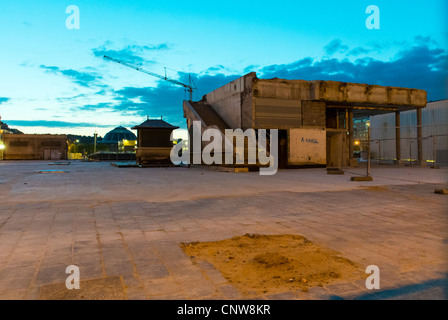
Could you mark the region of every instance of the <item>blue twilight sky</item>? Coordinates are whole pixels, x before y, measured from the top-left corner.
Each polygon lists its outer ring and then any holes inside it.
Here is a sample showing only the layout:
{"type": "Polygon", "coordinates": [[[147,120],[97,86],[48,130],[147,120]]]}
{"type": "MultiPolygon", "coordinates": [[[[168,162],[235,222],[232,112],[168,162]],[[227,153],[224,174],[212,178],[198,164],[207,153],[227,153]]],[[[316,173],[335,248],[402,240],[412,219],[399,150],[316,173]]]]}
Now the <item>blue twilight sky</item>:
{"type": "MultiPolygon", "coordinates": [[[[91,135],[96,130],[102,135],[120,124],[129,127],[143,122],[147,115],[155,118],[162,116],[170,123],[185,128],[181,103],[185,96],[184,89],[100,58],[104,54],[140,65],[150,71],[163,75],[167,66],[167,76],[187,82],[186,72],[193,76],[199,89],[195,97],[199,99],[205,94],[250,71],[256,71],[260,78],[278,78],[316,80],[336,80],[427,89],[430,101],[447,98],[448,50],[447,0],[417,1],[413,0],[279,1],[239,1],[229,0],[224,3],[208,1],[116,1],[79,0],[65,1],[0,0],[0,114],[4,122],[27,133],[69,133],[91,135]],[[369,30],[366,26],[366,7],[376,5],[380,10],[380,30],[369,30]],[[77,5],[80,13],[80,30],[69,30],[66,26],[68,5],[77,5]]],[[[177,135],[182,136],[185,132],[180,130],[177,135]]]]}

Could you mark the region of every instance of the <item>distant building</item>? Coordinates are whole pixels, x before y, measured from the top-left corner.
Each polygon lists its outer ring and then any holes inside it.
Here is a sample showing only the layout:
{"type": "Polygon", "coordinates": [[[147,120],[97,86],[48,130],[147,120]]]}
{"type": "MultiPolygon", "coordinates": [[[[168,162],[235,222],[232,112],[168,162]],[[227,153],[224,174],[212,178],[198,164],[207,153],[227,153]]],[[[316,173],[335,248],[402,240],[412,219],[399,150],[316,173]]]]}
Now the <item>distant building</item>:
{"type": "Polygon", "coordinates": [[[400,159],[404,162],[417,162],[419,157],[419,141],[421,144],[421,152],[423,164],[427,163],[448,164],[448,99],[428,103],[426,108],[422,112],[421,138],[418,140],[417,113],[415,110],[402,112],[401,117],[400,127],[398,131],[400,138],[400,148],[397,150],[395,141],[397,133],[396,119],[394,114],[387,114],[371,117],[372,134],[371,141],[371,151],[374,159],[383,160],[395,160],[400,159]]]}
{"type": "Polygon", "coordinates": [[[137,139],[136,135],[134,133],[127,129],[121,126],[119,126],[106,134],[104,138],[97,144],[102,145],[107,145],[108,147],[108,151],[113,152],[119,152],[119,142],[124,140],[131,141],[136,141],[137,139]]]}
{"type": "Polygon", "coordinates": [[[136,146],[137,144],[137,140],[129,140],[125,139],[118,142],[118,152],[121,153],[135,153],[136,146]]]}
{"type": "Polygon", "coordinates": [[[137,163],[142,164],[157,162],[170,161],[170,153],[174,144],[171,140],[171,135],[174,130],[179,129],[179,127],[174,126],[162,120],[153,120],[149,119],[140,125],[131,129],[138,131],[138,140],[136,152],[137,163]]]}
{"type": "Polygon", "coordinates": [[[49,135],[27,134],[3,134],[2,136],[4,145],[3,154],[3,160],[62,160],[67,159],[67,154],[68,148],[66,135],[49,135]]]}

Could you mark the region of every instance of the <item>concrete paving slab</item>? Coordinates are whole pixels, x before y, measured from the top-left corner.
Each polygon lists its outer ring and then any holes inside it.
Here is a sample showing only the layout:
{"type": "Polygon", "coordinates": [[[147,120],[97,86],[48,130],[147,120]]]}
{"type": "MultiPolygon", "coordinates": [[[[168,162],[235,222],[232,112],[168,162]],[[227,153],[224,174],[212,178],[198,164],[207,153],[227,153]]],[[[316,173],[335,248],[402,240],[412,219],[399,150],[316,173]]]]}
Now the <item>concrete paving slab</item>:
{"type": "MultiPolygon", "coordinates": [[[[255,173],[236,174],[185,168],[116,168],[107,163],[72,162],[70,175],[37,175],[33,173],[49,163],[44,161],[16,162],[1,161],[0,168],[0,299],[37,299],[42,288],[48,284],[58,285],[66,280],[65,267],[73,263],[80,266],[82,280],[102,279],[112,275],[123,279],[125,288],[119,299],[245,299],[231,284],[226,283],[219,271],[204,263],[195,266],[179,247],[181,242],[216,241],[248,233],[279,234],[285,233],[303,235],[312,241],[338,251],[344,256],[366,267],[373,264],[381,267],[382,290],[372,292],[365,289],[365,283],[348,283],[327,288],[316,287],[297,294],[298,299],[447,299],[448,237],[447,198],[434,193],[435,189],[446,189],[448,169],[372,167],[373,182],[351,182],[350,175],[363,173],[365,168],[349,168],[344,176],[326,175],[326,169],[282,170],[274,177],[262,177],[255,173]]],[[[285,293],[275,297],[259,297],[263,299],[290,299],[296,293],[285,293]]]]}

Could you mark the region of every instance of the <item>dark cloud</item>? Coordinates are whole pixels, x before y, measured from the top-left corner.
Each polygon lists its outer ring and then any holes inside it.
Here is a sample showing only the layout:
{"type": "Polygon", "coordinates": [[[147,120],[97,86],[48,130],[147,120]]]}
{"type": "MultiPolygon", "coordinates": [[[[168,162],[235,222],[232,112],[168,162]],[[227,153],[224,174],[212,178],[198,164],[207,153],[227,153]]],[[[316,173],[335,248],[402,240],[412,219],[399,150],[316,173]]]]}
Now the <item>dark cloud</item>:
{"type": "MultiPolygon", "coordinates": [[[[412,45],[408,44],[391,59],[384,61],[369,57],[359,58],[355,60],[330,58],[316,59],[308,57],[286,64],[270,65],[260,68],[256,66],[249,66],[241,74],[227,75],[219,73],[229,69],[224,66],[218,65],[210,68],[198,74],[191,75],[198,89],[193,98],[198,101],[206,94],[238,78],[249,71],[258,70],[258,76],[265,79],[276,78],[312,80],[329,80],[423,89],[428,92],[428,100],[447,99],[446,83],[448,71],[448,52],[434,44],[431,38],[419,37],[412,45]]],[[[100,103],[76,107],[77,110],[101,110],[105,112],[119,112],[123,115],[141,116],[143,121],[147,115],[154,118],[162,116],[170,123],[185,128],[185,122],[183,118],[182,101],[189,98],[184,88],[159,79],[154,87],[125,87],[115,91],[108,87],[106,91],[114,97],[109,103],[100,103]]],[[[343,52],[351,56],[365,55],[378,49],[373,45],[369,45],[369,49],[361,47],[349,48],[339,40],[331,42],[326,48],[327,54],[333,54],[337,52],[343,52]]],[[[188,84],[188,78],[185,73],[178,72],[176,78],[183,82],[188,84]]],[[[67,76],[74,76],[66,73],[67,76]]]]}
{"type": "Polygon", "coordinates": [[[222,65],[215,65],[217,66],[210,67],[201,73],[204,74],[213,74],[217,72],[229,71],[227,70],[229,69],[222,65]]]}
{"type": "Polygon", "coordinates": [[[355,47],[354,49],[350,50],[347,54],[347,56],[355,56],[364,55],[370,53],[371,51],[372,50],[361,47],[355,47]]]}
{"type": "MultiPolygon", "coordinates": [[[[156,118],[162,116],[173,125],[184,127],[185,123],[182,106],[183,100],[189,99],[189,94],[183,87],[172,84],[166,81],[158,81],[156,87],[126,87],[114,92],[116,96],[113,102],[109,103],[101,103],[93,105],[86,105],[78,108],[78,110],[91,110],[108,109],[118,112],[141,116],[143,118],[147,116],[156,118]]],[[[199,89],[194,94],[193,100],[199,100],[204,95],[240,77],[240,75],[236,75],[228,76],[223,74],[211,75],[202,75],[192,74],[192,79],[199,89]]],[[[184,79],[185,77],[183,73],[179,73],[180,80],[188,84],[188,78],[184,79]]]]}
{"type": "Polygon", "coordinates": [[[59,127],[63,128],[67,128],[90,127],[96,127],[100,128],[105,127],[109,127],[109,125],[102,125],[94,123],[78,122],[75,123],[63,121],[40,120],[9,120],[8,123],[9,125],[27,127],[40,127],[59,128],[59,127]]]}
{"type": "Polygon", "coordinates": [[[4,97],[0,97],[0,104],[4,103],[10,100],[10,98],[4,97]]]}
{"type": "Polygon", "coordinates": [[[92,49],[93,54],[98,57],[102,57],[106,55],[116,59],[122,60],[126,62],[133,63],[154,62],[142,58],[141,56],[145,54],[146,51],[161,51],[169,49],[168,44],[149,45],[145,45],[141,46],[137,45],[129,45],[121,49],[117,50],[109,48],[110,44],[105,44],[105,45],[92,49]]]}
{"type": "Polygon", "coordinates": [[[260,68],[260,66],[258,65],[249,65],[248,67],[244,68],[244,71],[243,69],[244,74],[251,73],[249,72],[254,72],[256,70],[260,68]]]}
{"type": "Polygon", "coordinates": [[[346,45],[344,45],[340,39],[334,39],[327,45],[324,48],[326,54],[331,57],[333,55],[337,53],[344,53],[348,51],[349,47],[346,45]]]}
{"type": "Polygon", "coordinates": [[[103,77],[94,72],[82,72],[71,69],[62,69],[56,66],[52,66],[40,65],[40,68],[44,69],[48,72],[56,74],[60,74],[65,76],[69,78],[76,83],[80,85],[85,87],[89,87],[93,85],[99,85],[99,81],[103,77]]]}
{"type": "Polygon", "coordinates": [[[305,58],[290,64],[268,66],[260,70],[263,78],[275,78],[314,80],[329,80],[402,87],[422,89],[428,91],[428,100],[435,100],[447,98],[448,52],[440,48],[419,44],[400,51],[391,61],[383,61],[367,57],[352,62],[348,60],[328,59],[317,60],[310,58],[305,58]]]}

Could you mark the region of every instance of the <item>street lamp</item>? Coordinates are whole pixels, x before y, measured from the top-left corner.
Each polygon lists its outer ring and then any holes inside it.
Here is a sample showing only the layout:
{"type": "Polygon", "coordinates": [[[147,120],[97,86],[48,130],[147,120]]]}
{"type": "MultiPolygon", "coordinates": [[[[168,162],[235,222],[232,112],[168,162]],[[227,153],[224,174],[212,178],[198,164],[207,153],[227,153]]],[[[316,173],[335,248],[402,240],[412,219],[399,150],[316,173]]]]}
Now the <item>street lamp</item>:
{"type": "Polygon", "coordinates": [[[98,133],[95,129],[94,136],[94,153],[96,153],[97,145],[97,139],[98,133]]]}
{"type": "Polygon", "coordinates": [[[367,136],[368,147],[367,172],[367,177],[371,177],[371,122],[369,121],[367,121],[366,126],[367,124],[368,132],[368,138],[367,136]]]}
{"type": "Polygon", "coordinates": [[[3,151],[5,148],[4,143],[3,145],[3,141],[0,140],[0,149],[1,153],[0,160],[3,160],[3,151]]]}
{"type": "MultiPolygon", "coordinates": [[[[1,153],[0,160],[3,160],[3,151],[5,148],[3,140],[3,131],[0,127],[0,149],[1,153]]],[[[1,122],[0,120],[0,125],[1,123],[1,122]]],[[[1,116],[0,119],[1,120],[1,116]]]]}

